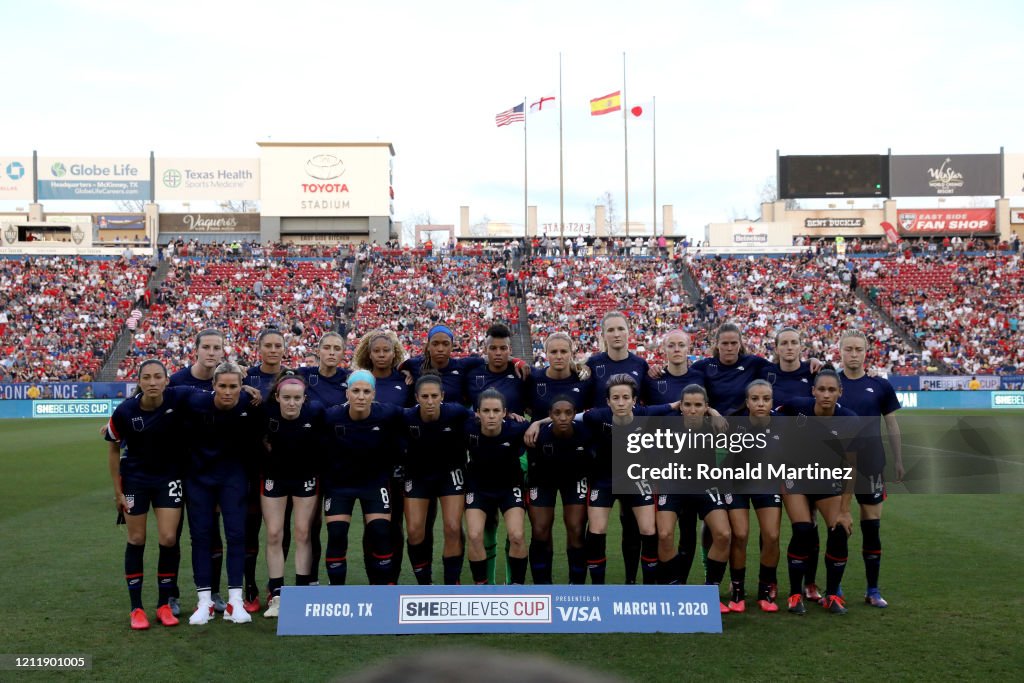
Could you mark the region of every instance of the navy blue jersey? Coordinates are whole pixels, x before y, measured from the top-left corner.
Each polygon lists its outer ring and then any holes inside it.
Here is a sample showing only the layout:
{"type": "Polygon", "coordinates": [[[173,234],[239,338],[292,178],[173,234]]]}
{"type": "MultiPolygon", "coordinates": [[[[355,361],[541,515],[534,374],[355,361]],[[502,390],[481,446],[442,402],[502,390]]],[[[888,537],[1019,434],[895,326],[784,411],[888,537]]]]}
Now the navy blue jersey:
{"type": "Polygon", "coordinates": [[[347,379],[349,371],[339,367],[333,375],[328,377],[321,374],[318,366],[299,367],[298,372],[306,382],[308,387],[308,394],[323,406],[328,407],[346,402],[347,379]]]}
{"type": "MultiPolygon", "coordinates": [[[[485,360],[480,356],[468,356],[459,358],[451,357],[445,368],[434,368],[428,370],[441,376],[446,401],[466,404],[465,395],[465,377],[469,371],[484,364],[485,360]]],[[[411,372],[414,380],[418,379],[423,372],[424,356],[415,356],[404,361],[400,368],[411,372]]]]}
{"type": "Polygon", "coordinates": [[[142,409],[140,394],[127,399],[118,405],[108,423],[105,437],[108,441],[117,442],[121,445],[120,471],[121,477],[168,480],[181,478],[184,464],[182,456],[181,425],[182,412],[180,406],[195,390],[190,387],[170,387],[164,390],[162,404],[153,411],[142,409]]]}
{"type": "Polygon", "coordinates": [[[403,411],[401,407],[375,402],[371,404],[370,415],[358,421],[351,417],[348,403],[329,408],[325,415],[329,444],[325,457],[324,478],[334,486],[356,487],[390,475],[399,458],[400,447],[399,438],[404,429],[403,411]]]}
{"type": "Polygon", "coordinates": [[[203,380],[194,377],[191,371],[191,366],[173,372],[169,378],[170,387],[188,386],[207,391],[213,391],[213,383],[212,379],[203,380]]]}
{"type": "Polygon", "coordinates": [[[457,403],[441,403],[438,420],[427,422],[423,421],[418,406],[406,409],[404,415],[406,426],[406,475],[410,478],[416,478],[447,471],[466,465],[465,428],[466,422],[474,417],[472,411],[457,403]]]}
{"type": "Polygon", "coordinates": [[[615,361],[611,360],[606,352],[600,352],[589,357],[586,362],[591,371],[591,380],[595,398],[598,402],[606,396],[607,380],[615,374],[626,374],[633,377],[639,387],[649,370],[649,366],[646,360],[631,352],[623,360],[615,361]]]}
{"type": "Polygon", "coordinates": [[[288,479],[311,478],[319,473],[325,444],[325,408],[316,400],[308,400],[302,405],[299,415],[294,419],[286,419],[281,415],[280,404],[271,400],[265,407],[265,441],[267,449],[263,465],[263,477],[267,479],[288,479]]]}
{"type": "Polygon", "coordinates": [[[691,365],[691,371],[703,377],[703,386],[708,390],[710,406],[725,416],[742,407],[745,402],[746,387],[750,382],[759,377],[764,368],[770,365],[769,361],[759,356],[749,354],[741,357],[733,365],[724,365],[716,358],[704,358],[691,365]]]}
{"type": "Polygon", "coordinates": [[[529,422],[518,422],[507,419],[503,421],[501,432],[496,436],[486,436],[481,433],[481,426],[478,420],[467,420],[465,433],[469,460],[469,488],[474,491],[496,491],[523,485],[523,475],[520,458],[524,450],[523,438],[529,426],[529,422]]]}
{"type": "Polygon", "coordinates": [[[528,449],[529,475],[531,486],[542,485],[564,477],[581,478],[588,474],[593,459],[592,440],[589,430],[580,419],[573,423],[572,435],[559,437],[554,434],[554,424],[548,423],[540,427],[535,446],[528,449]]]}
{"type": "Polygon", "coordinates": [[[466,393],[467,403],[472,406],[476,406],[477,399],[482,392],[489,388],[495,389],[505,398],[507,412],[521,415],[525,413],[526,382],[519,377],[514,367],[509,363],[503,372],[492,372],[486,364],[469,370],[466,375],[466,393]]]}
{"type": "MultiPolygon", "coordinates": [[[[880,377],[871,377],[867,375],[855,380],[847,377],[845,373],[841,373],[843,391],[841,399],[842,405],[863,417],[879,417],[893,413],[901,408],[896,392],[888,380],[880,377]]],[[[876,473],[884,470],[886,456],[881,431],[881,419],[863,421],[864,452],[858,456],[858,468],[865,473],[876,473]]]]}
{"type": "MultiPolygon", "coordinates": [[[[740,434],[764,435],[766,447],[762,448],[756,446],[736,452],[730,452],[726,465],[733,467],[742,467],[747,464],[754,465],[760,463],[776,465],[782,462],[782,430],[777,424],[774,428],[771,421],[763,425],[754,423],[747,413],[729,418],[729,433],[740,434]]],[[[762,485],[760,490],[752,491],[756,493],[769,493],[762,485]]],[[[738,486],[736,492],[742,492],[738,486]]]]}
{"type": "MultiPolygon", "coordinates": [[[[261,370],[259,364],[248,368],[242,384],[253,387],[260,391],[264,403],[268,400],[271,392],[280,373],[266,373],[261,370]]],[[[280,369],[283,372],[285,368],[280,369]]]]}
{"type": "MultiPolygon", "coordinates": [[[[583,421],[592,437],[592,445],[594,453],[593,467],[591,471],[591,475],[595,481],[610,481],[612,477],[613,425],[613,413],[609,406],[594,408],[583,413],[583,421]]],[[[650,406],[635,406],[632,414],[637,417],[661,417],[679,414],[678,410],[673,409],[669,404],[650,406]]],[[[639,425],[634,420],[633,424],[639,430],[639,425]]]]}
{"type": "Polygon", "coordinates": [[[641,386],[641,397],[644,404],[649,405],[656,405],[676,402],[680,399],[684,388],[691,384],[703,385],[703,376],[689,368],[687,372],[678,376],[670,374],[667,370],[659,377],[654,379],[645,374],[641,386]]]}
{"type": "Polygon", "coordinates": [[[203,392],[194,392],[183,401],[180,408],[184,416],[184,432],[188,446],[189,462],[187,468],[188,476],[205,481],[221,481],[226,477],[242,471],[255,471],[262,448],[261,440],[265,419],[261,408],[250,405],[246,396],[242,396],[233,408],[223,410],[214,405],[214,395],[203,392]]]}
{"type": "Polygon", "coordinates": [[[815,376],[810,372],[810,364],[806,361],[802,361],[796,371],[783,371],[778,364],[768,364],[761,371],[758,379],[763,379],[772,384],[773,390],[772,396],[774,407],[783,406],[788,398],[805,398],[811,396],[815,376]]]}
{"type": "MultiPolygon", "coordinates": [[[[792,436],[802,445],[809,443],[820,444],[825,451],[825,455],[835,455],[841,458],[845,452],[855,452],[859,454],[863,447],[860,431],[862,421],[855,419],[857,415],[846,407],[836,404],[833,417],[855,418],[836,423],[835,427],[829,424],[829,419],[824,417],[801,421],[787,421],[784,430],[801,429],[803,434],[792,436]]],[[[815,417],[815,398],[796,398],[791,400],[778,410],[781,415],[815,417]]],[[[816,461],[813,453],[800,452],[800,464],[807,464],[816,461]]],[[[791,441],[788,432],[784,437],[784,441],[791,441]]],[[[831,461],[826,466],[833,466],[837,463],[831,461]]]]}
{"type": "Polygon", "coordinates": [[[593,385],[589,380],[585,381],[581,380],[576,373],[572,373],[567,379],[552,379],[547,376],[547,368],[532,370],[526,389],[532,417],[535,420],[546,417],[550,414],[551,402],[555,397],[563,394],[572,398],[578,413],[593,406],[593,385]]]}
{"type": "Polygon", "coordinates": [[[375,391],[375,402],[406,408],[414,404],[414,385],[407,384],[405,375],[396,369],[387,378],[376,378],[375,391]]]}

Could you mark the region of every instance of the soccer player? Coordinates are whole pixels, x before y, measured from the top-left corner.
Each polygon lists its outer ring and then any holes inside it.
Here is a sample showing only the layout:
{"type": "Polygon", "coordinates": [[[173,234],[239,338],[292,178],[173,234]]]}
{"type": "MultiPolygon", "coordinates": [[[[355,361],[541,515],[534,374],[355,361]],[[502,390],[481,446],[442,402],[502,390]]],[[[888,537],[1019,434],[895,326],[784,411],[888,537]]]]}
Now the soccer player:
{"type": "Polygon", "coordinates": [[[374,402],[376,380],[369,371],[359,370],[348,376],[347,403],[327,409],[326,417],[327,431],[332,437],[323,473],[325,485],[324,511],[328,532],[328,542],[325,561],[331,585],[344,585],[347,577],[347,555],[349,526],[356,501],[360,501],[365,525],[365,541],[370,550],[372,558],[368,567],[368,578],[371,585],[390,584],[393,555],[390,542],[391,504],[389,481],[398,458],[396,437],[404,427],[401,407],[374,402]]]}
{"type": "MultiPolygon", "coordinates": [[[[247,461],[250,465],[249,476],[249,490],[247,498],[248,505],[246,519],[245,560],[245,580],[244,603],[247,612],[257,612],[260,608],[259,591],[256,579],[260,532],[263,516],[261,508],[260,478],[257,466],[262,456],[262,445],[257,456],[247,461]]],[[[282,363],[285,351],[285,339],[283,333],[275,327],[268,327],[261,330],[257,338],[257,349],[262,363],[249,367],[243,383],[260,391],[263,401],[268,400],[271,391],[284,369],[282,363]]]]}
{"type": "Polygon", "coordinates": [[[427,341],[422,355],[405,360],[398,369],[410,371],[414,380],[424,373],[432,371],[441,376],[444,386],[445,394],[449,401],[464,403],[465,385],[465,375],[471,369],[484,364],[485,360],[481,356],[451,357],[454,341],[454,333],[447,325],[439,324],[430,328],[427,335],[427,341]]]}
{"type": "MultiPolygon", "coordinates": [[[[831,614],[845,614],[847,609],[839,591],[848,556],[848,538],[852,529],[850,510],[851,488],[838,481],[832,482],[831,492],[819,493],[799,493],[799,484],[794,484],[783,497],[785,507],[792,524],[792,535],[788,549],[788,567],[791,586],[787,609],[792,613],[802,615],[806,613],[802,592],[806,563],[813,546],[812,510],[816,509],[825,521],[828,531],[826,546],[826,593],[823,604],[831,614]]],[[[856,417],[855,413],[838,404],[843,388],[839,374],[827,363],[817,374],[813,388],[814,399],[792,398],[781,410],[784,415],[818,418],[825,417],[856,417]]],[[[826,423],[816,420],[806,420],[802,428],[813,432],[813,442],[834,451],[848,461],[854,458],[852,449],[857,447],[838,429],[830,430],[826,423]]]]}
{"type": "Polygon", "coordinates": [[[199,393],[191,395],[182,405],[189,460],[185,483],[189,524],[192,542],[192,563],[198,595],[197,609],[190,618],[190,625],[205,625],[215,613],[210,588],[211,544],[215,507],[220,507],[226,541],[229,596],[224,618],[237,623],[250,623],[251,617],[243,604],[242,590],[245,560],[247,498],[250,461],[256,459],[262,427],[261,409],[240,401],[244,373],[237,364],[224,362],[214,371],[214,394],[199,393]]]}
{"type": "Polygon", "coordinates": [[[489,387],[498,391],[505,397],[507,410],[511,413],[521,415],[525,413],[526,402],[525,397],[526,382],[519,375],[511,364],[511,349],[510,344],[511,332],[506,325],[498,323],[490,326],[487,330],[484,355],[486,363],[468,370],[466,377],[466,391],[468,400],[472,405],[476,405],[478,396],[489,387]]]}
{"type": "MultiPolygon", "coordinates": [[[[813,375],[810,362],[801,360],[802,348],[802,340],[799,331],[792,327],[784,327],[777,331],[774,338],[775,354],[775,362],[762,368],[759,379],[767,381],[772,387],[772,395],[776,406],[782,406],[788,397],[807,398],[812,396],[813,375]]],[[[749,390],[747,397],[749,403],[749,390]]]]}
{"type": "MultiPolygon", "coordinates": [[[[840,356],[842,365],[843,405],[862,417],[881,417],[885,423],[890,451],[893,455],[896,479],[901,481],[905,470],[902,459],[901,433],[895,413],[901,407],[894,389],[887,379],[867,376],[864,366],[867,352],[867,339],[863,332],[848,329],[840,337],[840,356]]],[[[865,602],[877,608],[885,608],[889,604],[880,594],[878,585],[881,556],[880,524],[882,513],[882,504],[886,497],[884,475],[886,455],[878,419],[865,421],[864,449],[858,452],[857,469],[860,480],[866,477],[869,483],[869,490],[856,492],[856,497],[859,504],[862,536],[862,555],[864,560],[867,583],[865,602]]]]}
{"type": "MultiPolygon", "coordinates": [[[[172,373],[169,379],[171,387],[190,386],[209,392],[213,392],[213,377],[215,369],[225,360],[225,336],[219,329],[207,328],[198,333],[195,340],[195,361],[189,366],[172,373]]],[[[220,522],[219,513],[215,511],[211,527],[212,531],[211,546],[211,597],[217,613],[223,613],[227,607],[221,595],[220,586],[223,562],[223,541],[220,534],[220,522]]],[[[177,586],[169,602],[174,616],[180,616],[179,592],[177,586]]],[[[182,514],[176,533],[176,546],[180,556],[180,539],[183,531],[184,517],[182,514]]]]}
{"type": "Polygon", "coordinates": [[[768,360],[748,352],[743,342],[741,329],[735,323],[723,323],[717,330],[714,337],[712,357],[698,360],[691,367],[691,371],[703,380],[699,383],[706,388],[711,406],[725,416],[742,408],[745,396],[745,387],[771,365],[768,360]]]}
{"type": "Polygon", "coordinates": [[[528,450],[528,494],[527,503],[531,526],[529,557],[534,584],[551,584],[553,557],[552,529],[557,495],[561,494],[565,529],[570,584],[584,584],[586,579],[586,560],[584,552],[584,536],[586,524],[587,472],[592,460],[591,437],[582,422],[574,421],[577,408],[572,396],[561,394],[552,400],[549,415],[551,422],[540,428],[535,445],[528,450]]]}
{"type": "Polygon", "coordinates": [[[341,367],[345,351],[345,340],[336,332],[328,332],[322,336],[318,343],[317,352],[318,364],[299,368],[299,372],[304,379],[309,397],[316,400],[325,408],[343,403],[346,399],[345,392],[348,371],[341,367]]]}
{"type": "Polygon", "coordinates": [[[157,523],[159,551],[157,574],[159,594],[156,615],[158,621],[167,627],[179,624],[168,603],[176,591],[180,559],[180,549],[176,541],[176,531],[179,525],[183,498],[178,416],[175,410],[189,392],[184,389],[168,389],[167,370],[159,360],[148,359],[140,365],[137,376],[138,393],[120,404],[114,411],[107,425],[105,437],[109,443],[108,464],[114,490],[114,504],[125,517],[128,536],[124,557],[125,573],[131,605],[130,628],[137,630],[150,628],[142,602],[143,568],[148,510],[152,504],[157,523]]]}
{"type": "MultiPolygon", "coordinates": [[[[406,358],[406,352],[396,334],[388,330],[376,329],[368,332],[358,342],[354,356],[354,367],[370,372],[377,381],[375,388],[375,400],[380,403],[405,408],[413,403],[413,386],[398,369],[406,358]]],[[[398,520],[392,520],[390,527],[392,555],[391,572],[392,583],[397,583],[400,574],[405,543],[400,516],[398,520]]],[[[403,499],[405,476],[399,461],[390,479],[391,508],[401,512],[404,507],[403,499]]],[[[427,525],[426,548],[427,555],[432,555],[432,529],[436,516],[436,503],[431,502],[427,525]]],[[[364,558],[368,563],[373,555],[370,549],[364,545],[364,558]]],[[[372,571],[367,564],[367,572],[372,571]]]]}
{"type": "MultiPolygon", "coordinates": [[[[629,327],[628,320],[624,313],[617,311],[609,311],[602,318],[600,326],[602,351],[589,357],[586,362],[591,372],[593,396],[605,396],[606,381],[614,375],[623,374],[630,376],[639,384],[649,372],[649,366],[646,360],[629,351],[629,327]]],[[[621,551],[624,559],[627,584],[635,584],[638,567],[642,553],[640,532],[634,523],[635,516],[628,513],[625,507],[620,506],[620,521],[622,525],[621,551]]]]}
{"type": "Polygon", "coordinates": [[[678,399],[682,394],[683,389],[690,384],[702,385],[703,378],[697,373],[692,371],[689,364],[689,355],[691,347],[690,337],[683,329],[669,331],[662,340],[660,348],[666,364],[658,377],[652,378],[648,373],[643,376],[641,393],[643,401],[646,405],[654,405],[670,403],[678,399]]]}
{"type": "Polygon", "coordinates": [[[468,421],[466,430],[469,458],[469,476],[466,489],[466,516],[469,560],[473,579],[477,585],[488,582],[487,553],[485,548],[484,531],[488,516],[499,510],[504,517],[509,543],[508,557],[510,571],[509,584],[525,584],[527,553],[524,532],[525,513],[523,495],[523,475],[519,456],[524,450],[523,438],[527,428],[527,424],[505,419],[508,415],[504,395],[490,388],[479,395],[476,411],[479,421],[468,421]]]}
{"type": "Polygon", "coordinates": [[[427,524],[434,522],[429,513],[432,501],[440,499],[444,530],[444,547],[443,552],[444,584],[459,584],[463,564],[464,552],[462,534],[462,521],[465,505],[465,469],[466,463],[465,440],[466,423],[473,413],[460,404],[445,402],[441,377],[429,372],[418,379],[415,388],[417,406],[405,410],[407,452],[405,460],[404,506],[408,538],[408,551],[415,578],[420,585],[432,584],[432,544],[428,542],[427,524]]]}
{"type": "Polygon", "coordinates": [[[665,416],[677,413],[679,403],[656,406],[637,406],[638,382],[629,374],[619,373],[608,378],[605,393],[607,406],[588,410],[583,415],[583,422],[593,436],[595,456],[588,478],[588,525],[585,541],[585,552],[592,584],[605,584],[606,566],[606,537],[610,510],[617,497],[624,509],[631,509],[636,520],[641,542],[641,554],[644,584],[656,583],[658,560],[654,500],[650,485],[645,481],[636,482],[638,491],[634,494],[618,495],[612,493],[612,425],[629,426],[635,416],[665,416]]]}
{"type": "Polygon", "coordinates": [[[549,365],[545,368],[537,368],[533,370],[527,386],[531,416],[535,419],[549,416],[552,398],[564,394],[572,397],[574,405],[581,410],[592,407],[593,397],[593,386],[588,377],[582,377],[575,367],[575,345],[571,337],[563,332],[554,332],[544,340],[544,349],[549,365]]]}
{"type": "MultiPolygon", "coordinates": [[[[391,331],[377,329],[367,332],[358,342],[353,359],[354,367],[370,372],[377,381],[375,401],[405,408],[413,404],[413,393],[412,388],[399,368],[406,364],[406,352],[396,334],[391,331]]],[[[463,395],[460,381],[458,396],[463,395]]]]}
{"type": "MultiPolygon", "coordinates": [[[[749,535],[749,509],[752,505],[758,520],[760,535],[760,561],[757,602],[761,610],[767,612],[777,612],[777,568],[780,550],[779,543],[782,501],[780,494],[763,491],[748,493],[734,492],[727,496],[727,506],[732,534],[730,553],[730,576],[732,597],[728,605],[730,611],[745,612],[745,578],[747,547],[749,535]]],[[[771,460],[771,453],[777,446],[780,435],[772,432],[771,419],[774,400],[772,386],[767,380],[753,380],[746,389],[746,418],[738,417],[731,421],[730,428],[739,433],[764,434],[769,448],[757,450],[751,464],[771,460]]],[[[742,464],[733,460],[734,467],[742,464]]]]}
{"type": "Polygon", "coordinates": [[[279,614],[281,589],[284,584],[285,555],[283,545],[286,505],[291,500],[295,547],[295,585],[310,585],[313,561],[310,529],[318,499],[318,479],[320,452],[324,442],[324,410],[320,402],[307,400],[306,382],[291,371],[286,371],[277,382],[265,407],[266,420],[263,440],[266,450],[262,465],[261,506],[266,526],[266,548],[268,571],[268,592],[266,618],[276,618],[279,614]]]}

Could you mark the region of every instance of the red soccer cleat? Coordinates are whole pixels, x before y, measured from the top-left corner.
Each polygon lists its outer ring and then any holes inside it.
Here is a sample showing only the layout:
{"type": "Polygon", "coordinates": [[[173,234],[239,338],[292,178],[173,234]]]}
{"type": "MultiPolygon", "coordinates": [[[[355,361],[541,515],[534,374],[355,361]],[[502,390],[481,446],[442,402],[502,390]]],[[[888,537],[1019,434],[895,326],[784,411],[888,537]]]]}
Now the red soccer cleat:
{"type": "Polygon", "coordinates": [[[171,607],[167,604],[158,607],[156,613],[157,621],[167,627],[179,625],[179,619],[174,616],[171,607]]]}
{"type": "Polygon", "coordinates": [[[140,608],[135,608],[130,615],[130,621],[131,629],[136,630],[145,630],[150,628],[150,623],[146,615],[144,610],[140,608]]]}

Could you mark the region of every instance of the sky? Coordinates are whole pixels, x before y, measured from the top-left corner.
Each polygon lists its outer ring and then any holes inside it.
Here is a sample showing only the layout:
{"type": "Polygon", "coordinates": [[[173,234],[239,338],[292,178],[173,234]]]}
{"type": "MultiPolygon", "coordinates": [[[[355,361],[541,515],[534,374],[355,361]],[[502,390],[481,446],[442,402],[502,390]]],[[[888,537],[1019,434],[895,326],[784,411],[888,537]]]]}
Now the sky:
{"type": "MultiPolygon", "coordinates": [[[[388,141],[395,146],[396,220],[458,224],[460,205],[470,205],[470,221],[524,222],[524,125],[495,126],[494,115],[524,100],[558,93],[561,54],[565,221],[591,223],[598,198],[609,192],[622,220],[626,201],[622,117],[590,117],[589,100],[625,86],[626,106],[656,100],[656,126],[634,120],[628,127],[629,218],[649,225],[657,205],[672,204],[678,231],[701,237],[704,224],[758,215],[763,186],[774,181],[776,149],[785,154],[930,154],[1024,152],[1024,89],[1018,84],[1024,63],[1024,4],[1012,1],[844,2],[753,0],[742,2],[469,1],[413,2],[179,0],[171,4],[128,0],[0,0],[0,20],[5,58],[0,89],[0,155],[95,156],[258,157],[257,141],[388,141]]],[[[528,204],[538,206],[538,223],[559,221],[559,139],[557,111],[528,119],[528,204]]],[[[73,208],[103,210],[84,201],[73,208]]]]}

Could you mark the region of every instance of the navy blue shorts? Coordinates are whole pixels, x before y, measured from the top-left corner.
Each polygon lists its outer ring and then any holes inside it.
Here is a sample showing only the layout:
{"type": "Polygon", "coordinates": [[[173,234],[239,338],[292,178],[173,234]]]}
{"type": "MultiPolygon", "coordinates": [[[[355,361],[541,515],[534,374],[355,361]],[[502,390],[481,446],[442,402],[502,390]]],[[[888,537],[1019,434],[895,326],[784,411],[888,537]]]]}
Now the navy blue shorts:
{"type": "Polygon", "coordinates": [[[612,484],[610,480],[592,483],[588,493],[588,503],[590,507],[611,508],[616,500],[620,500],[623,505],[633,508],[638,507],[644,507],[654,505],[654,494],[649,484],[644,481],[634,481],[638,493],[624,494],[613,494],[612,489],[612,484]]]}
{"type": "Polygon", "coordinates": [[[493,514],[497,511],[503,513],[512,508],[525,508],[521,486],[514,486],[498,491],[470,491],[466,493],[466,509],[480,510],[489,515],[493,514]]]}
{"type": "Polygon", "coordinates": [[[376,483],[358,487],[334,487],[325,490],[323,511],[325,517],[340,515],[351,515],[354,509],[356,501],[359,501],[363,515],[376,514],[390,514],[392,510],[389,487],[385,484],[376,483]]]}
{"type": "Polygon", "coordinates": [[[444,472],[406,478],[404,482],[404,494],[406,498],[426,499],[465,494],[465,473],[463,468],[456,467],[444,472]]]}
{"type": "Polygon", "coordinates": [[[726,506],[728,510],[744,510],[748,509],[752,506],[755,510],[765,508],[773,507],[778,508],[782,508],[782,496],[779,494],[726,494],[725,497],[726,506]]]}
{"type": "Polygon", "coordinates": [[[557,496],[561,495],[563,505],[585,505],[587,501],[588,485],[586,477],[572,477],[568,476],[535,482],[531,481],[528,491],[528,505],[532,507],[555,507],[557,496]]]}
{"type": "Polygon", "coordinates": [[[855,496],[858,503],[862,505],[874,505],[881,504],[887,497],[883,471],[875,473],[858,475],[857,488],[855,496]]]}
{"type": "Polygon", "coordinates": [[[275,479],[265,478],[262,483],[261,493],[265,497],[272,498],[289,497],[312,497],[318,495],[318,481],[316,476],[308,478],[279,478],[275,479]]]}
{"type": "Polygon", "coordinates": [[[151,506],[155,508],[164,508],[181,509],[183,504],[183,487],[181,479],[162,480],[122,478],[121,486],[127,502],[126,515],[145,515],[151,506]]]}

